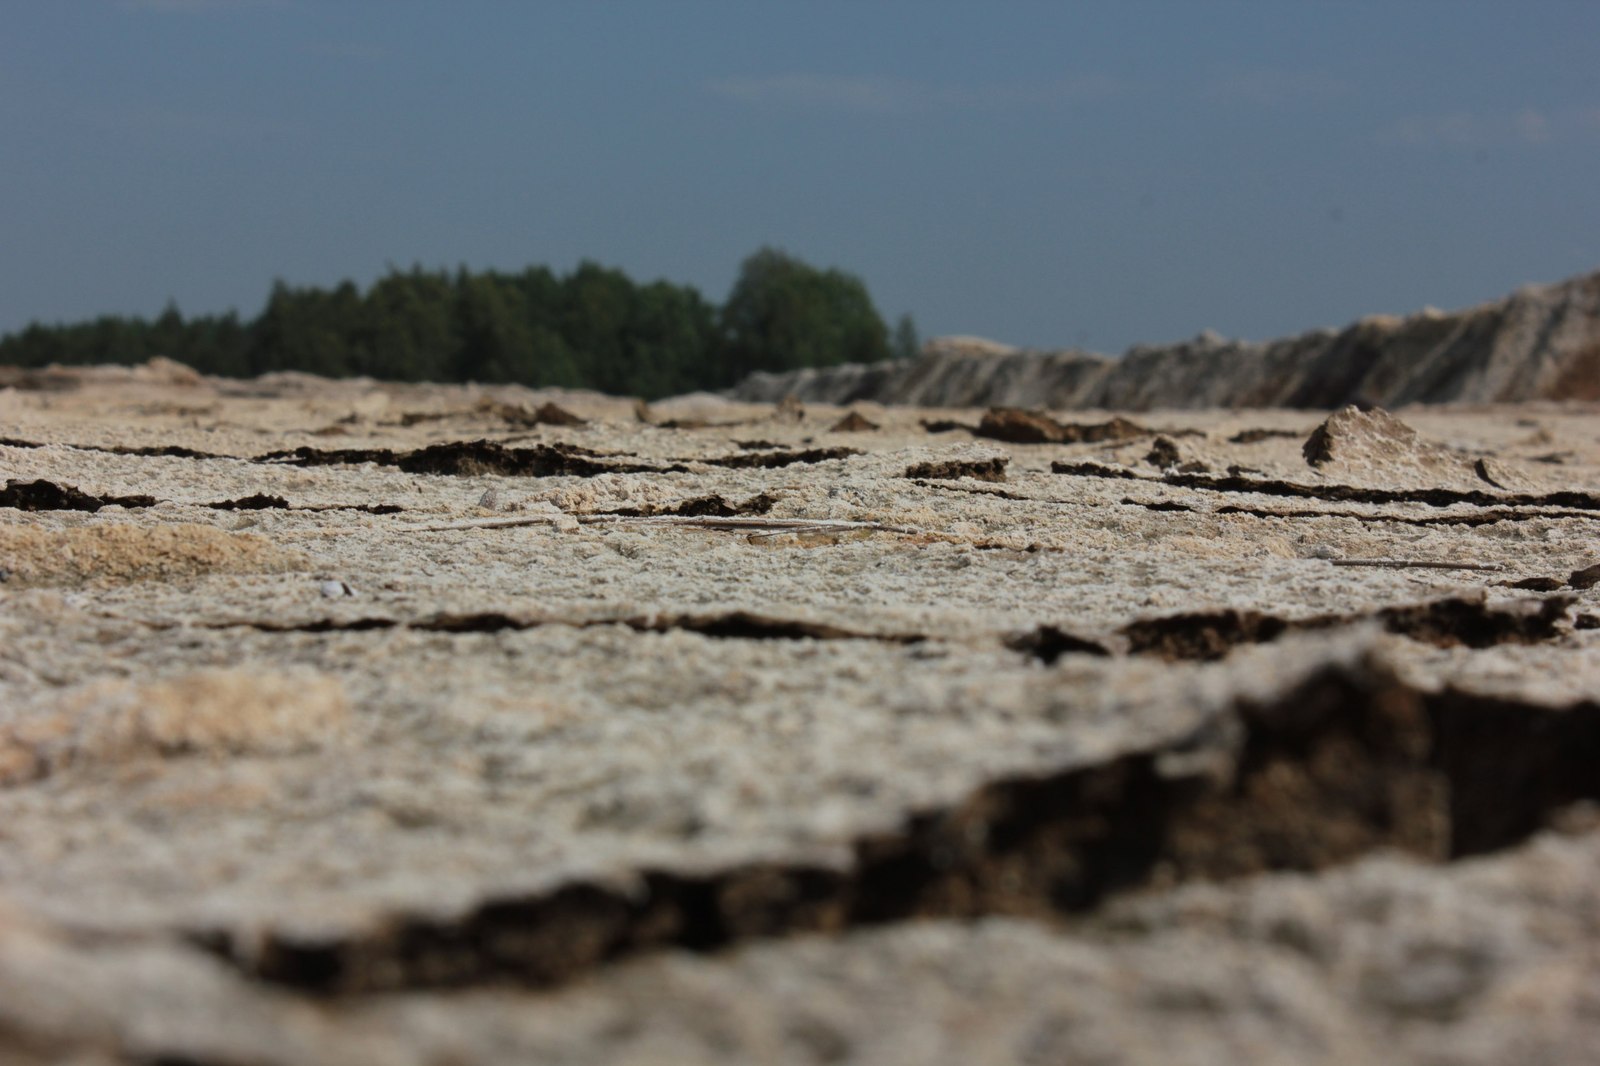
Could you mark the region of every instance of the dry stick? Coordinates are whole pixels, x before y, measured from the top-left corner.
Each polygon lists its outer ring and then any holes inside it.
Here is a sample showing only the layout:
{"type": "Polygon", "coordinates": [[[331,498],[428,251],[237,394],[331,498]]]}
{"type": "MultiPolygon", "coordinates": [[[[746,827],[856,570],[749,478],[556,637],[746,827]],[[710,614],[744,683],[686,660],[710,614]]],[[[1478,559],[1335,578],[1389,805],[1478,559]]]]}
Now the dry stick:
{"type": "Polygon", "coordinates": [[[1337,559],[1331,561],[1334,566],[1354,567],[1359,566],[1388,568],[1445,569],[1480,571],[1501,571],[1505,568],[1500,564],[1467,563],[1433,560],[1375,559],[1337,559]]]}
{"type": "Polygon", "coordinates": [[[401,532],[429,532],[553,524],[574,518],[579,524],[625,524],[679,526],[727,530],[751,530],[766,531],[766,535],[794,532],[813,532],[865,530],[911,534],[919,532],[913,528],[868,521],[825,519],[665,515],[637,516],[598,514],[579,515],[552,514],[503,519],[485,519],[429,526],[402,527],[401,532]]]}
{"type": "Polygon", "coordinates": [[[790,535],[801,536],[845,532],[849,532],[813,524],[803,525],[799,525],[750,533],[748,539],[752,541],[790,535]]]}

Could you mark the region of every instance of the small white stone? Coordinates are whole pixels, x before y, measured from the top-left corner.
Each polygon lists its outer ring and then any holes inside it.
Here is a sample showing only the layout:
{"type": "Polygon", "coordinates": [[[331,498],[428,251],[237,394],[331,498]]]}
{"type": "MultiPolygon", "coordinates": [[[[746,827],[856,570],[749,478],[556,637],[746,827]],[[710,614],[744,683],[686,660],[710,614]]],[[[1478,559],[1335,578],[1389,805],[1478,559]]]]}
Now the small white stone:
{"type": "Polygon", "coordinates": [[[321,583],[320,592],[323,597],[332,598],[353,597],[355,593],[352,587],[343,581],[329,580],[321,583]]]}
{"type": "Polygon", "coordinates": [[[553,520],[552,527],[557,531],[565,533],[575,532],[579,529],[580,524],[576,518],[570,515],[562,515],[553,520]]]}

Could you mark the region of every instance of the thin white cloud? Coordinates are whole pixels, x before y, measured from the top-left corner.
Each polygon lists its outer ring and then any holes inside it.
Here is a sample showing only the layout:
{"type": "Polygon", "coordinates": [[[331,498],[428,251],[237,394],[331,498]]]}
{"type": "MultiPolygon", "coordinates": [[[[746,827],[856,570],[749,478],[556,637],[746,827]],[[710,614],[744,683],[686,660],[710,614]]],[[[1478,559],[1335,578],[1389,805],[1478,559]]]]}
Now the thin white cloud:
{"type": "Polygon", "coordinates": [[[1047,106],[1091,102],[1123,95],[1128,87],[1121,81],[1108,75],[1086,73],[1046,82],[1031,83],[981,85],[968,87],[951,87],[934,91],[932,101],[955,105],[982,107],[1047,106]]]}
{"type": "Polygon", "coordinates": [[[1542,113],[1531,109],[1525,109],[1512,116],[1511,122],[1514,133],[1521,140],[1527,143],[1544,143],[1552,138],[1551,120],[1542,113]]]}
{"type": "Polygon", "coordinates": [[[152,137],[178,136],[187,140],[251,144],[291,142],[306,135],[306,127],[301,122],[258,113],[241,113],[216,110],[200,105],[174,107],[135,101],[118,101],[85,109],[79,113],[83,122],[106,135],[130,135],[152,137]]]}
{"type": "Polygon", "coordinates": [[[1003,108],[1049,106],[1090,101],[1117,95],[1124,90],[1122,83],[1105,75],[1085,74],[1048,82],[974,85],[941,85],[907,79],[807,74],[786,74],[773,76],[724,78],[708,83],[707,88],[712,93],[747,104],[884,113],[927,108],[1003,108]]]}
{"type": "Polygon", "coordinates": [[[375,62],[388,58],[392,51],[384,45],[369,42],[311,41],[302,46],[302,50],[305,54],[333,60],[364,63],[375,62]]]}
{"type": "Polygon", "coordinates": [[[908,101],[908,83],[887,79],[792,74],[760,78],[738,77],[715,80],[707,86],[713,93],[749,104],[778,104],[792,106],[841,108],[850,110],[883,111],[898,109],[908,101]]]}
{"type": "Polygon", "coordinates": [[[281,6],[284,0],[119,0],[119,6],[126,10],[173,14],[198,14],[250,8],[281,6]]]}
{"type": "Polygon", "coordinates": [[[1411,116],[1396,121],[1379,131],[1379,139],[1386,143],[1425,148],[1481,149],[1512,146],[1528,146],[1600,135],[1600,108],[1577,109],[1553,112],[1524,108],[1490,112],[1458,112],[1427,116],[1411,116]]]}
{"type": "Polygon", "coordinates": [[[1274,108],[1331,101],[1347,95],[1352,89],[1351,83],[1322,71],[1273,68],[1241,68],[1215,73],[1204,87],[1204,94],[1211,99],[1225,103],[1274,108]]]}

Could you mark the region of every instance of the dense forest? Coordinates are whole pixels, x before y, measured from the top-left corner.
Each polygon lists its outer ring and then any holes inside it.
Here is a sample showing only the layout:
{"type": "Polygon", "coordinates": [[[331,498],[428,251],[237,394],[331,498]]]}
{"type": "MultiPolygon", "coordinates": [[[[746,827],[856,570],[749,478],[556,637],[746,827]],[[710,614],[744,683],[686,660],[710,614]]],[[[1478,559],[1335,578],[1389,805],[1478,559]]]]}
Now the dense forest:
{"type": "Polygon", "coordinates": [[[752,371],[869,362],[916,353],[916,328],[906,315],[891,334],[859,278],[835,269],[821,270],[779,250],[764,248],[747,258],[725,303],[717,308],[693,288],[661,281],[638,284],[622,272],[586,261],[564,277],[538,266],[516,273],[394,269],[364,291],[349,280],[331,289],[275,284],[260,314],[246,322],[233,313],[185,317],[172,303],[156,318],[105,316],[80,324],[34,325],[0,338],[0,363],[34,367],[50,364],[137,363],[162,354],[210,374],[241,377],[289,369],[336,377],[364,375],[387,380],[501,383],[577,387],[651,398],[732,385],[752,371]]]}

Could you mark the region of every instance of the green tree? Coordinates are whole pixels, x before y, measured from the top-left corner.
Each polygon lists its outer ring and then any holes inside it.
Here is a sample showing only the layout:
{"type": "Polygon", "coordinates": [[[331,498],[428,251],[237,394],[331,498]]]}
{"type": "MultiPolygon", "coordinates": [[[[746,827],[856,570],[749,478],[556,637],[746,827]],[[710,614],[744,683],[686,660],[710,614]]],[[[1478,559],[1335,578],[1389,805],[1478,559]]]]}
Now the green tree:
{"type": "Polygon", "coordinates": [[[754,370],[772,371],[878,361],[889,357],[888,331],[859,278],[836,269],[819,270],[780,250],[764,247],[742,262],[740,274],[722,310],[724,380],[735,380],[754,370]]]}
{"type": "Polygon", "coordinates": [[[154,354],[180,361],[189,361],[192,339],[189,326],[185,321],[175,301],[169,299],[161,314],[146,330],[147,345],[154,354]]]}
{"type": "Polygon", "coordinates": [[[505,279],[505,283],[514,288],[527,323],[531,347],[531,376],[524,379],[524,383],[537,386],[585,387],[589,382],[580,367],[580,359],[563,331],[566,298],[565,283],[544,266],[534,266],[513,277],[505,279]]]}
{"type": "Polygon", "coordinates": [[[456,278],[456,335],[458,342],[451,378],[455,380],[499,383],[508,382],[531,382],[537,374],[534,358],[534,342],[531,326],[521,304],[520,293],[514,285],[505,284],[494,274],[472,275],[463,269],[456,278]]]}
{"type": "Polygon", "coordinates": [[[78,339],[88,342],[71,345],[64,360],[80,364],[102,362],[128,365],[143,362],[153,353],[148,350],[148,325],[141,319],[118,316],[101,316],[92,323],[86,335],[80,334],[78,339]]]}
{"type": "Polygon", "coordinates": [[[627,391],[650,399],[721,385],[713,356],[717,343],[716,310],[692,288],[659,281],[637,288],[624,336],[631,384],[627,391]]]}
{"type": "Polygon", "coordinates": [[[901,360],[914,358],[920,354],[920,337],[912,316],[908,313],[900,316],[896,323],[891,347],[893,358],[901,360]]]}
{"type": "Polygon", "coordinates": [[[230,311],[224,314],[190,319],[187,324],[188,337],[183,360],[201,372],[209,374],[238,377],[247,374],[248,334],[235,312],[230,311]]]}
{"type": "Polygon", "coordinates": [[[35,321],[31,323],[19,333],[8,334],[0,343],[0,363],[24,367],[39,367],[54,362],[63,362],[61,354],[66,345],[67,327],[47,327],[35,321]]]}
{"type": "Polygon", "coordinates": [[[618,270],[587,261],[563,278],[540,266],[515,274],[392,268],[364,292],[350,280],[328,289],[275,282],[259,315],[244,323],[234,313],[186,318],[172,301],[153,319],[105,315],[90,321],[47,326],[36,323],[0,339],[0,362],[24,365],[139,362],[163,354],[208,373],[244,376],[279,370],[300,370],[334,377],[358,374],[393,380],[513,382],[590,388],[648,398],[733,384],[750,371],[874,361],[915,349],[916,333],[908,315],[897,324],[893,344],[860,279],[837,270],[819,270],[778,250],[764,248],[747,259],[725,306],[716,309],[694,288],[660,281],[640,285],[618,270]]]}
{"type": "Polygon", "coordinates": [[[381,379],[413,381],[431,380],[448,381],[458,342],[455,331],[456,291],[448,276],[440,272],[429,272],[416,265],[406,272],[393,269],[370,287],[363,301],[361,325],[357,345],[361,353],[362,372],[381,379]]]}
{"type": "Polygon", "coordinates": [[[249,363],[252,373],[294,369],[336,377],[359,373],[358,353],[353,342],[362,302],[354,285],[347,281],[331,292],[310,288],[295,289],[280,280],[275,282],[265,308],[252,327],[249,363]]]}
{"type": "Polygon", "coordinates": [[[559,331],[578,357],[581,376],[587,387],[622,396],[634,391],[626,333],[636,295],[636,287],[624,273],[586,260],[565,280],[559,331]]]}

